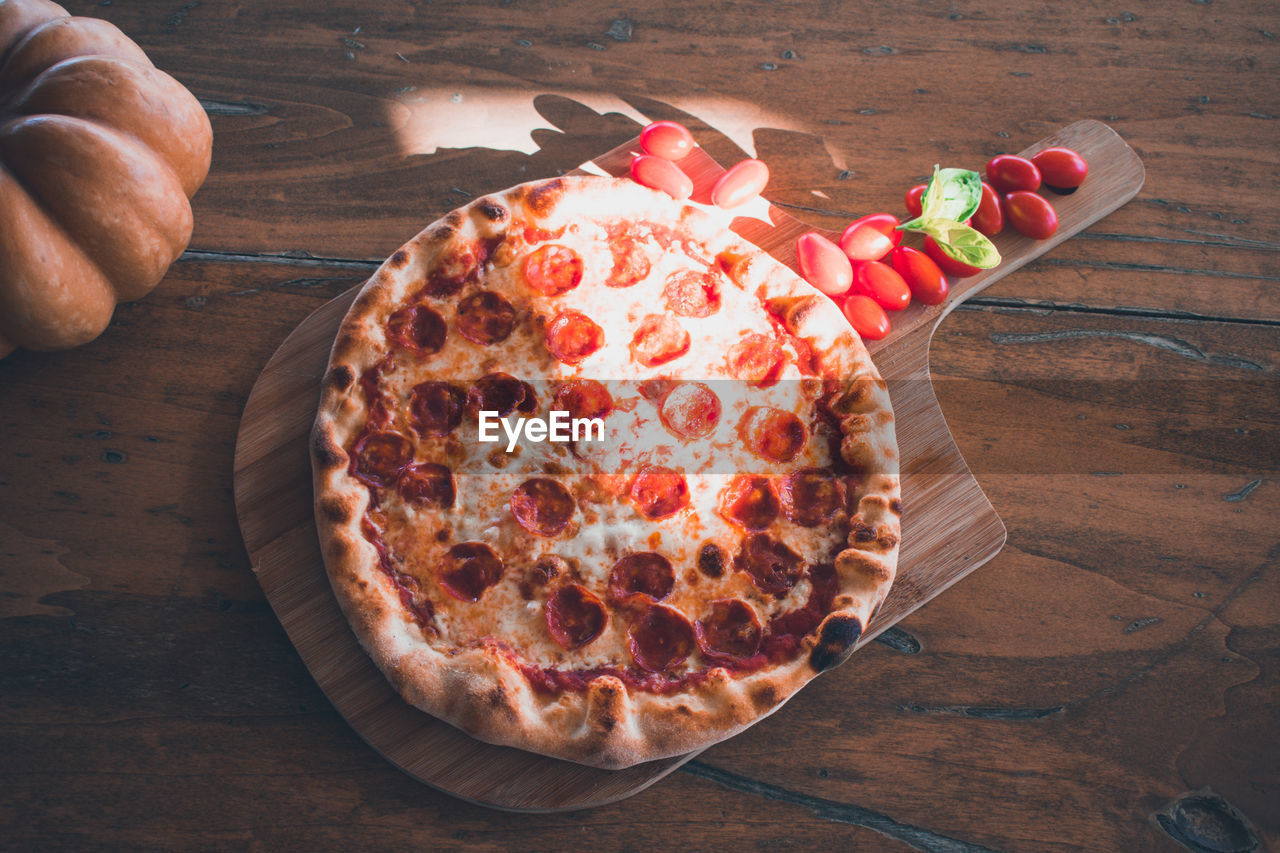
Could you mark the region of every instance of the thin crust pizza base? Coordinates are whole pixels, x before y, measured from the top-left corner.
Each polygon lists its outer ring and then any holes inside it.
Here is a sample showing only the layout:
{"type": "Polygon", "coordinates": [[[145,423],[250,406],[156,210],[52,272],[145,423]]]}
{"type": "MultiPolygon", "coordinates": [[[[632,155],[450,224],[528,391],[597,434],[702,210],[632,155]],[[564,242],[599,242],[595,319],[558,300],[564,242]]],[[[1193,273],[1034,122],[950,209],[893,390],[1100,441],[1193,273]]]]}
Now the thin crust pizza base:
{"type": "Polygon", "coordinates": [[[553,692],[535,689],[518,665],[516,654],[499,642],[457,647],[436,643],[408,614],[361,527],[369,504],[369,489],[351,475],[347,450],[368,416],[358,379],[389,350],[384,328],[388,315],[416,291],[430,270],[463,241],[502,237],[511,223],[552,224],[609,213],[662,222],[693,238],[724,245],[724,222],[628,181],[599,178],[567,178],[527,184],[478,200],[442,218],[394,253],[364,286],[339,331],[325,377],[312,443],[317,524],[325,563],[335,593],[360,642],[399,693],[411,704],[483,740],[603,768],[619,768],[697,750],[733,735],[777,709],[810,679],[846,659],[894,580],[900,530],[897,448],[887,390],[863,346],[833,304],[768,255],[730,235],[731,250],[740,258],[733,276],[745,290],[754,292],[791,334],[807,342],[826,373],[841,383],[830,407],[840,419],[840,456],[861,472],[863,485],[850,524],[848,546],[834,558],[838,587],[831,610],[793,659],[745,673],[715,667],[700,682],[666,694],[633,689],[611,674],[595,678],[585,689],[553,692]]]}

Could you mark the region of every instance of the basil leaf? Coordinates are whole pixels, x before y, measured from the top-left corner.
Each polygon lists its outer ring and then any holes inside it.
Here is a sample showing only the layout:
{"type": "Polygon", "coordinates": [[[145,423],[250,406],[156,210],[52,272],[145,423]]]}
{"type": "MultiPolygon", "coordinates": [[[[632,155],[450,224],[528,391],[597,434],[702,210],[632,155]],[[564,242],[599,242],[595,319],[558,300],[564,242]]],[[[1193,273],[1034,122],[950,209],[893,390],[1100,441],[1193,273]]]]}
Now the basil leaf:
{"type": "Polygon", "coordinates": [[[923,230],[933,238],[943,252],[957,261],[983,269],[993,268],[1001,262],[999,251],[987,237],[975,229],[957,222],[945,219],[935,219],[925,224],[923,230]]]}
{"type": "Polygon", "coordinates": [[[981,201],[981,180],[978,173],[968,170],[948,168],[940,170],[935,164],[935,171],[922,198],[922,219],[941,219],[962,222],[973,215],[981,201]]]}
{"type": "Polygon", "coordinates": [[[930,224],[935,220],[949,220],[953,222],[961,222],[972,216],[981,202],[981,180],[978,173],[968,170],[948,168],[942,170],[935,164],[935,170],[922,196],[922,212],[920,216],[898,226],[897,230],[929,233],[930,224]]]}

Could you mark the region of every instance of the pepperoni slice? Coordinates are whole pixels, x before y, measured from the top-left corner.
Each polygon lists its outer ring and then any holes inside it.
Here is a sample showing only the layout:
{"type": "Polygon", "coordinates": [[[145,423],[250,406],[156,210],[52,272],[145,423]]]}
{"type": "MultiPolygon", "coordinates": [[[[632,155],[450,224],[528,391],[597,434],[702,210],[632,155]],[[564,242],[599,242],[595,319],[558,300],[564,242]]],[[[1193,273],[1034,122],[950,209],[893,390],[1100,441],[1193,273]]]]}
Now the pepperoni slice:
{"type": "Polygon", "coordinates": [[[437,381],[427,381],[415,386],[410,393],[409,407],[411,424],[417,433],[424,436],[443,436],[453,431],[461,422],[465,400],[463,393],[448,383],[437,381]]]}
{"type": "Polygon", "coordinates": [[[553,406],[555,410],[566,411],[574,418],[589,418],[604,417],[613,411],[613,399],[607,388],[599,381],[587,379],[573,379],[557,387],[553,394],[553,406]]]}
{"type": "Polygon", "coordinates": [[[710,612],[696,623],[695,629],[698,645],[707,655],[720,658],[741,659],[755,655],[759,650],[763,634],[762,627],[754,610],[743,601],[736,599],[721,599],[712,603],[710,612]]]}
{"type": "Polygon", "coordinates": [[[705,318],[719,311],[721,301],[719,276],[713,272],[684,271],[673,273],[667,280],[664,287],[663,295],[667,308],[676,315],[693,318],[705,318]]]}
{"type": "Polygon", "coordinates": [[[541,247],[528,256],[524,265],[524,273],[526,281],[531,288],[547,296],[556,296],[575,288],[580,284],[583,273],[583,261],[576,252],[565,246],[550,244],[541,247]]]}
{"type": "Polygon", "coordinates": [[[445,557],[443,570],[439,583],[450,595],[463,601],[472,602],[478,601],[486,589],[494,585],[501,579],[504,567],[501,559],[489,545],[478,542],[464,542],[451,547],[445,557]]]}
{"type": "Polygon", "coordinates": [[[505,373],[498,372],[486,375],[475,381],[467,393],[467,407],[475,411],[496,411],[499,417],[504,417],[516,410],[529,411],[536,407],[536,395],[529,384],[505,373]],[[532,400],[532,408],[528,405],[532,400]]]}
{"type": "Polygon", "coordinates": [[[737,378],[762,385],[769,384],[775,381],[781,369],[783,360],[783,352],[779,344],[770,336],[758,333],[749,333],[730,349],[727,360],[730,373],[737,378]]]}
{"type": "Polygon", "coordinates": [[[684,661],[694,649],[695,641],[693,626],[682,614],[666,606],[656,605],[651,607],[628,628],[628,649],[635,663],[643,669],[653,672],[661,672],[684,661]]]}
{"type": "Polygon", "coordinates": [[[545,614],[548,631],[558,644],[566,650],[574,650],[592,642],[603,632],[608,620],[608,612],[603,602],[595,595],[579,584],[575,583],[558,588],[546,603],[545,614]]]}
{"type": "Polygon", "coordinates": [[[734,570],[746,572],[760,591],[781,596],[791,589],[803,573],[804,563],[800,556],[782,543],[763,533],[753,533],[744,538],[740,549],[734,560],[734,570]]]}
{"type": "Polygon", "coordinates": [[[632,357],[641,364],[647,367],[654,367],[671,361],[685,354],[690,348],[690,335],[676,320],[667,315],[651,314],[644,318],[634,334],[630,347],[632,357]]]}
{"type": "Polygon", "coordinates": [[[651,266],[646,252],[641,244],[633,237],[621,237],[612,242],[611,249],[614,260],[613,267],[605,283],[609,287],[622,288],[633,286],[648,276],[651,266]]]}
{"type": "Polygon", "coordinates": [[[516,323],[516,310],[504,297],[494,292],[481,290],[469,295],[459,302],[455,316],[455,325],[461,335],[468,340],[481,345],[491,345],[505,340],[512,332],[516,323]]]}
{"type": "Polygon", "coordinates": [[[622,557],[612,567],[609,586],[610,592],[616,599],[625,600],[634,595],[644,595],[655,601],[661,600],[671,593],[674,583],[674,572],[670,561],[660,554],[653,552],[637,552],[622,557]]]}
{"type": "Polygon", "coordinates": [[[546,478],[532,478],[521,484],[514,492],[510,501],[511,510],[517,521],[529,532],[539,536],[552,537],[564,530],[572,516],[575,508],[574,499],[564,485],[554,480],[546,478]]]}
{"type": "Polygon", "coordinates": [[[768,477],[742,475],[737,477],[727,486],[720,499],[719,513],[728,520],[748,530],[761,530],[767,528],[777,517],[780,511],[780,503],[768,477]]]}
{"type": "Polygon", "coordinates": [[[467,280],[473,277],[478,270],[479,263],[475,249],[470,245],[446,250],[440,258],[437,266],[428,276],[424,292],[432,296],[448,296],[457,292],[467,280]]]}
{"type": "Polygon", "coordinates": [[[841,480],[820,469],[805,469],[788,475],[782,482],[779,491],[783,508],[788,518],[798,525],[806,527],[816,527],[829,521],[845,504],[844,485],[841,480]]]}
{"type": "Polygon", "coordinates": [[[358,478],[371,485],[389,487],[413,458],[413,444],[402,435],[392,432],[371,432],[362,437],[354,448],[353,472],[358,478]]]}
{"type": "Polygon", "coordinates": [[[585,315],[577,311],[567,310],[559,313],[548,323],[545,338],[546,347],[558,360],[570,364],[576,364],[599,350],[604,345],[604,333],[602,328],[585,315]]]}
{"type": "Polygon", "coordinates": [[[658,520],[673,515],[689,503],[689,490],[684,477],[680,472],[663,466],[646,465],[641,468],[630,489],[630,496],[641,514],[651,520],[658,520]]]}
{"type": "Polygon", "coordinates": [[[808,438],[808,430],[794,413],[771,407],[753,407],[744,414],[738,425],[738,433],[748,450],[765,459],[776,462],[787,462],[795,458],[803,448],[808,438]]]}
{"type": "Polygon", "coordinates": [[[408,503],[445,508],[453,506],[456,495],[455,483],[450,468],[444,465],[433,463],[415,463],[407,467],[400,475],[398,489],[403,499],[408,503]]]}
{"type": "Polygon", "coordinates": [[[447,333],[445,321],[438,312],[425,305],[413,305],[398,310],[391,315],[388,321],[387,328],[389,338],[398,345],[422,354],[433,354],[443,347],[447,333]]]}
{"type": "Polygon", "coordinates": [[[721,417],[721,403],[716,394],[705,384],[689,382],[679,385],[670,391],[663,400],[659,413],[662,421],[668,430],[677,436],[689,439],[703,438],[713,432],[721,417]]]}
{"type": "Polygon", "coordinates": [[[729,562],[729,554],[720,546],[712,542],[708,542],[703,544],[698,553],[697,562],[698,569],[706,576],[712,578],[718,578],[723,575],[729,562]]]}

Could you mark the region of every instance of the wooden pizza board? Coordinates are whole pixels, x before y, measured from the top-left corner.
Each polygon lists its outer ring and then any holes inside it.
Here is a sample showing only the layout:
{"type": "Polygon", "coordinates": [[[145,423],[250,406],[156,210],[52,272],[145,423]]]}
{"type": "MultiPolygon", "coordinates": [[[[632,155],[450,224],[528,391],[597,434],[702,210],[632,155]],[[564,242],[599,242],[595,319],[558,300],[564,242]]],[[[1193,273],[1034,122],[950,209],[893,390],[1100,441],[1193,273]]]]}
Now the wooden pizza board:
{"type": "MultiPolygon", "coordinates": [[[[483,743],[407,704],[395,693],[358,644],[333,595],[324,570],[313,519],[311,469],[307,445],[332,340],[358,288],[333,299],[302,322],[268,362],[250,394],[239,429],[234,474],[236,509],[249,556],[267,597],[316,682],[358,734],[396,766],[430,786],[469,801],[501,809],[538,812],[579,809],[616,801],[643,790],[694,757],[693,753],[612,772],[483,743]]],[[[1046,241],[1033,241],[1007,229],[995,239],[1004,259],[999,268],[952,282],[949,302],[936,308],[916,304],[892,316],[893,332],[870,346],[877,366],[889,384],[902,462],[903,524],[898,574],[889,596],[858,644],[863,645],[994,556],[1005,542],[1005,528],[966,465],[951,436],[929,381],[928,346],[937,323],[963,300],[1123,205],[1139,191],[1145,174],[1140,159],[1113,130],[1098,121],[1080,121],[1022,151],[1025,156],[1054,144],[1077,150],[1091,164],[1088,178],[1076,193],[1051,198],[1060,220],[1059,232],[1046,241]]],[[[766,221],[742,217],[734,221],[733,229],[794,268],[794,241],[811,228],[769,205],[766,221]]],[[[705,196],[722,168],[699,149],[680,165],[695,179],[695,200],[705,196]]],[[[626,174],[634,141],[597,158],[595,167],[611,174],[626,174]]],[[[841,678],[840,667],[825,677],[841,678]]]]}

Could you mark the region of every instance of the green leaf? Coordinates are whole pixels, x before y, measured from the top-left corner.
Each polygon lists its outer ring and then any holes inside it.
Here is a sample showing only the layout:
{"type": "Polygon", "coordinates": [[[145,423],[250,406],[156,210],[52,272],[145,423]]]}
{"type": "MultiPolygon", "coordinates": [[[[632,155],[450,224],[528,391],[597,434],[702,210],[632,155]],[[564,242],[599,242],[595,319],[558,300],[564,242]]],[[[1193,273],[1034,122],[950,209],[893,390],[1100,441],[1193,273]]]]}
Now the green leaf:
{"type": "Polygon", "coordinates": [[[961,223],[973,215],[981,201],[981,180],[978,173],[968,170],[948,168],[940,170],[935,164],[935,171],[922,198],[922,219],[944,219],[961,223]]]}
{"type": "Polygon", "coordinates": [[[930,224],[935,220],[964,221],[973,215],[981,201],[981,180],[978,173],[968,170],[948,168],[942,170],[935,164],[935,170],[922,196],[922,212],[920,216],[898,226],[898,230],[929,233],[930,224]]]}
{"type": "Polygon", "coordinates": [[[970,227],[949,219],[935,219],[927,223],[923,231],[933,238],[943,252],[957,261],[983,269],[995,268],[1001,261],[1001,257],[996,247],[985,235],[970,227]]]}

